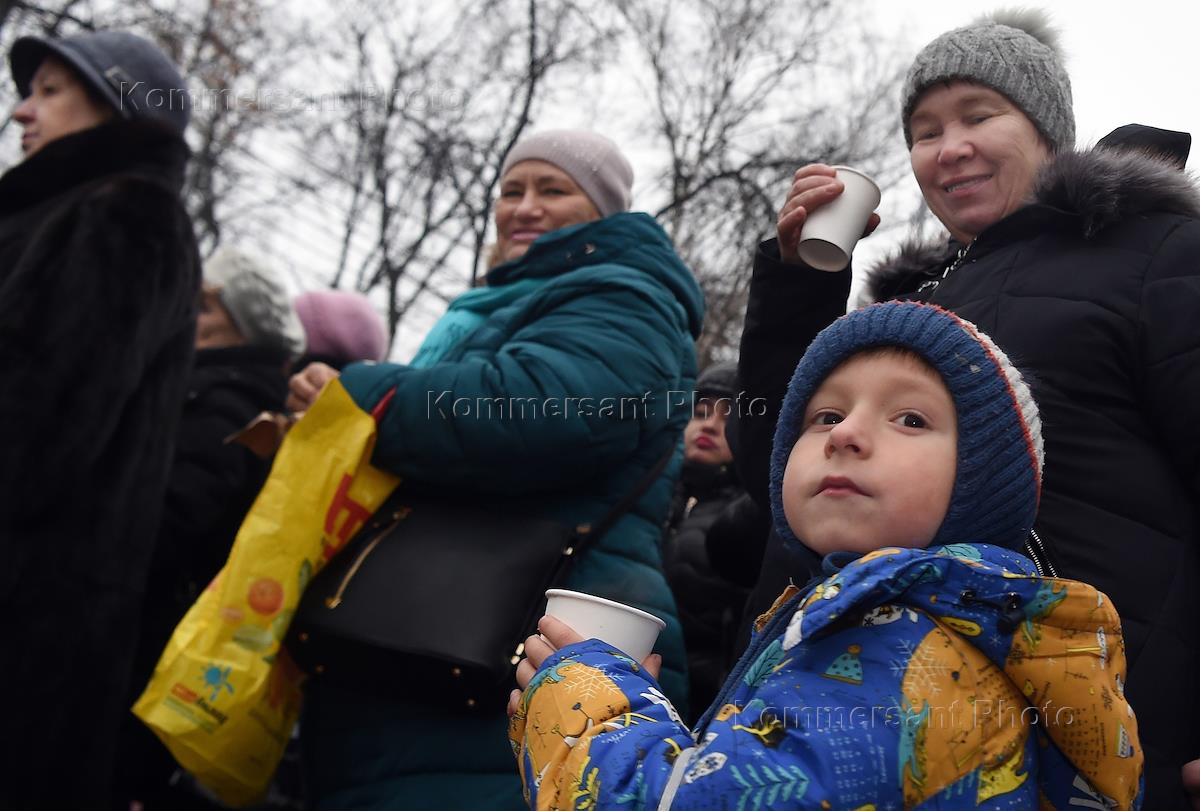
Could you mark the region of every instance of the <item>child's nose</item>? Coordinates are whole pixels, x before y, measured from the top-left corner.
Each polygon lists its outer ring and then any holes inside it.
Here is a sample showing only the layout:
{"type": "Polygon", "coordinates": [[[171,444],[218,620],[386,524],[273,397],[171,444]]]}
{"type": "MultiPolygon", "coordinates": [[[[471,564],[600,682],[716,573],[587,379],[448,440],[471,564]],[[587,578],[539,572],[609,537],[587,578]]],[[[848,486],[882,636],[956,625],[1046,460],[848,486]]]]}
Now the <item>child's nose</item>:
{"type": "Polygon", "coordinates": [[[859,456],[870,452],[869,438],[860,421],[849,415],[829,431],[826,447],[826,455],[831,457],[834,453],[843,452],[852,453],[859,456]]]}

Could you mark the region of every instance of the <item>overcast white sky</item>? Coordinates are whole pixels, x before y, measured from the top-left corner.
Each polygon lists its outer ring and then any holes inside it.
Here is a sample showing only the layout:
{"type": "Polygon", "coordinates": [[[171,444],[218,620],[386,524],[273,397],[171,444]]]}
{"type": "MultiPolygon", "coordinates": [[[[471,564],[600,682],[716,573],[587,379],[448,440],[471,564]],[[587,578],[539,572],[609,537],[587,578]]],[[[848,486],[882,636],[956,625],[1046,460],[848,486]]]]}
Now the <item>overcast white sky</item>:
{"type": "MultiPolygon", "coordinates": [[[[1120,124],[1135,122],[1200,134],[1200,4],[1194,0],[1121,0],[1059,0],[1055,2],[1006,2],[1002,0],[868,0],[868,18],[878,29],[901,40],[900,52],[909,58],[935,36],[997,8],[1023,5],[1047,9],[1059,29],[1073,87],[1079,146],[1090,144],[1120,124]]],[[[402,325],[392,357],[406,361],[441,308],[431,307],[429,312],[402,325]]],[[[622,141],[623,132],[614,121],[572,120],[582,113],[578,104],[568,110],[542,117],[537,126],[595,126],[622,141]]],[[[855,267],[867,267],[904,235],[894,232],[878,234],[860,244],[855,254],[855,267]]],[[[908,180],[885,193],[881,211],[908,210],[919,195],[914,181],[908,180]]],[[[649,187],[648,171],[642,171],[638,153],[631,152],[640,176],[635,186],[635,207],[651,206],[655,191],[649,187]]],[[[1200,176],[1200,147],[1195,146],[1188,166],[1200,176]]]]}
{"type": "MultiPolygon", "coordinates": [[[[898,51],[909,58],[933,37],[999,7],[1019,5],[1045,8],[1059,28],[1073,86],[1079,145],[1089,144],[1120,124],[1135,122],[1186,131],[1200,137],[1200,3],[1196,0],[973,0],[864,0],[872,26],[902,42],[898,51]]],[[[285,256],[295,255],[303,286],[317,284],[327,278],[329,257],[313,254],[308,242],[298,246],[283,244],[271,246],[285,256]]],[[[406,360],[443,308],[432,298],[418,318],[402,325],[393,357],[406,360]]],[[[627,134],[615,120],[571,120],[589,105],[572,104],[571,110],[544,116],[536,126],[595,126],[623,142],[627,134]]],[[[895,244],[902,234],[881,232],[860,244],[855,255],[855,267],[865,267],[895,244]]],[[[908,211],[919,195],[911,178],[886,191],[881,211],[908,211]]],[[[639,177],[635,187],[635,207],[653,207],[655,194],[649,176],[639,165],[639,177]]],[[[16,160],[16,129],[9,127],[0,154],[16,160]]],[[[1200,146],[1196,144],[1187,165],[1194,175],[1200,177],[1200,146]]],[[[330,216],[328,210],[320,208],[306,213],[303,224],[330,216]]],[[[629,89],[597,87],[600,96],[613,97],[629,89]]],[[[294,224],[280,231],[286,236],[314,229],[294,224]]],[[[315,8],[345,8],[317,1],[315,8]]],[[[633,149],[631,155],[637,165],[641,156],[633,149]]],[[[336,255],[336,245],[329,246],[330,256],[336,255]]]]}

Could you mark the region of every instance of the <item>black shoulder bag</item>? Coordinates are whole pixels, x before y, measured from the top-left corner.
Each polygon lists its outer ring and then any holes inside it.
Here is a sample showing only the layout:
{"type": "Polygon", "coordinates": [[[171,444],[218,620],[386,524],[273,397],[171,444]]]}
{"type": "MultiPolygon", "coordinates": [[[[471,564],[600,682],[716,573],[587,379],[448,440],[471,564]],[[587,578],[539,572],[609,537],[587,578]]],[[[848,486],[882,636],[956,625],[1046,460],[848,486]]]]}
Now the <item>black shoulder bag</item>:
{"type": "Polygon", "coordinates": [[[529,517],[440,492],[429,492],[402,484],[349,543],[316,576],[303,593],[285,643],[293,659],[310,677],[385,695],[411,695],[463,710],[499,711],[514,685],[514,670],[521,657],[524,639],[533,631],[545,607],[545,590],[563,585],[573,563],[617,522],[660,476],[675,452],[673,446],[597,524],[568,528],[554,521],[529,517]]]}

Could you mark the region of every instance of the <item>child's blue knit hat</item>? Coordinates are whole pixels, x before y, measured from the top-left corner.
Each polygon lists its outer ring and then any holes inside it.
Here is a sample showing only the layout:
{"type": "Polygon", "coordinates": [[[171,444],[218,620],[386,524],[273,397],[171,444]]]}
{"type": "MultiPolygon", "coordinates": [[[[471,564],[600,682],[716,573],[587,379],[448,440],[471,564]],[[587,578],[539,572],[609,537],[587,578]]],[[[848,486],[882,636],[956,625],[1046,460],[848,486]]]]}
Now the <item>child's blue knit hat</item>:
{"type": "Polygon", "coordinates": [[[783,403],[775,434],[771,464],[770,493],[774,526],[785,542],[802,543],[792,532],[785,517],[781,496],[784,472],[793,447],[801,434],[808,401],[825,378],[838,366],[853,355],[873,347],[894,346],[912,350],[937,370],[951,395],[957,414],[957,472],[947,514],[931,544],[983,542],[1021,549],[1034,522],[1040,493],[1043,452],[1040,417],[1030,390],[1008,357],[978,327],[935,305],[904,301],[893,301],[872,305],[843,316],[817,335],[796,368],[783,403]]]}

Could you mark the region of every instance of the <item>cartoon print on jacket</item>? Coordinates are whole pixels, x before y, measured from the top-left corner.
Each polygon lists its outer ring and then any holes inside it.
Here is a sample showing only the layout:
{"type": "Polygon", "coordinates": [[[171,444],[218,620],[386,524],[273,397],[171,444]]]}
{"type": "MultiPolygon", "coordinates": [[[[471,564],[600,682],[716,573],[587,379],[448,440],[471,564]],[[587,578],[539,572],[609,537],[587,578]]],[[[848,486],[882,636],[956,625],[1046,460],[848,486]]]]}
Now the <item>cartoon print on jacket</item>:
{"type": "Polygon", "coordinates": [[[958,544],[932,549],[882,549],[862,556],[805,594],[795,592],[774,607],[711,709],[692,732],[686,729],[647,673],[596,639],[568,646],[548,658],[541,673],[556,673],[528,691],[510,725],[510,737],[532,809],[727,808],[913,809],[1139,808],[1142,758],[1134,715],[1123,694],[1125,655],[1119,619],[1108,598],[1084,583],[1038,577],[1030,560],[997,546],[958,544]]]}

